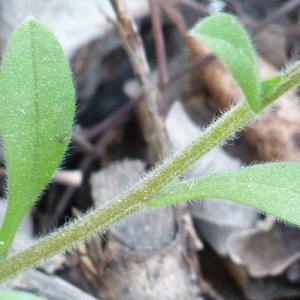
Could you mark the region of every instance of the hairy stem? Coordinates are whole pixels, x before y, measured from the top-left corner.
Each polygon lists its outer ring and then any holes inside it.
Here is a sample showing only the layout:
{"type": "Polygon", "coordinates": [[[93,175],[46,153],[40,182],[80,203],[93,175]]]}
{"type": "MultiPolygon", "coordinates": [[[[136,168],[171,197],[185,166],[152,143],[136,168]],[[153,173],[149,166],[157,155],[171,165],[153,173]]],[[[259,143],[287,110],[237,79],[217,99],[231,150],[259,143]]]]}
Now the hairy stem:
{"type": "Polygon", "coordinates": [[[60,252],[69,249],[77,243],[106,228],[113,223],[143,208],[145,202],[165,185],[184,171],[206,153],[240,129],[254,116],[247,103],[242,101],[233,108],[225,113],[222,117],[209,126],[203,134],[180,152],[176,153],[142,179],[130,189],[126,191],[114,200],[103,207],[99,208],[75,221],[68,224],[51,235],[43,239],[35,245],[5,260],[0,263],[0,282],[18,274],[22,271],[38,264],[60,252]]]}
{"type": "MultiPolygon", "coordinates": [[[[223,142],[253,119],[254,115],[248,105],[245,101],[241,101],[235,107],[228,111],[220,118],[208,127],[204,133],[185,148],[168,159],[148,174],[130,189],[126,191],[114,200],[103,207],[99,208],[75,221],[68,224],[63,228],[43,239],[35,245],[5,260],[0,263],[0,282],[2,282],[26,269],[30,268],[38,264],[60,252],[69,249],[77,243],[106,228],[113,223],[143,208],[146,201],[168,183],[184,171],[205,154],[217,145],[223,142]]],[[[299,83],[300,69],[300,62],[298,62],[286,70],[282,77],[282,81],[274,92],[261,100],[264,108],[294,86],[299,83]]]]}

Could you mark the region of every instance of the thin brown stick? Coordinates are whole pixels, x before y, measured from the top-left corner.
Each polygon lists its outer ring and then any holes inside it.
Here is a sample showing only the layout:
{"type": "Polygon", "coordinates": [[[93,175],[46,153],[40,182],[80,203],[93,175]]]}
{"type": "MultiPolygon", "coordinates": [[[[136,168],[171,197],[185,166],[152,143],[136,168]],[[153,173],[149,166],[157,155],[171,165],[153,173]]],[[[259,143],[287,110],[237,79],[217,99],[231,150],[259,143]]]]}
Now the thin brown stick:
{"type": "Polygon", "coordinates": [[[299,35],[299,31],[294,29],[295,28],[281,26],[272,22],[274,22],[295,8],[300,5],[300,0],[292,0],[288,2],[283,5],[266,19],[262,21],[255,20],[245,13],[242,8],[241,5],[234,0],[227,0],[227,3],[231,6],[233,10],[247,28],[251,29],[252,35],[256,35],[262,30],[269,26],[270,30],[274,32],[278,32],[282,34],[286,34],[294,36],[297,38],[299,35]]]}
{"type": "Polygon", "coordinates": [[[181,36],[184,38],[186,34],[187,30],[184,19],[182,17],[178,11],[177,9],[176,9],[171,5],[165,1],[163,0],[157,0],[157,2],[168,18],[174,25],[177,29],[181,36]]]}
{"type": "Polygon", "coordinates": [[[139,97],[139,98],[125,104],[102,121],[91,127],[87,128],[82,128],[80,129],[80,133],[88,140],[93,140],[97,138],[102,134],[109,129],[119,126],[125,121],[136,106],[142,99],[142,97],[139,97]]]}
{"type": "Polygon", "coordinates": [[[159,85],[161,88],[165,87],[168,83],[169,79],[166,60],[166,56],[165,45],[162,31],[162,27],[156,0],[148,0],[149,9],[152,26],[152,29],[154,37],[155,46],[157,63],[158,75],[158,79],[159,85]]]}
{"type": "Polygon", "coordinates": [[[254,34],[260,31],[266,27],[268,25],[274,22],[294,9],[295,9],[300,6],[300,0],[291,0],[289,1],[283,5],[277,10],[264,20],[259,23],[259,27],[258,25],[257,28],[254,29],[254,34]]]}
{"type": "Polygon", "coordinates": [[[201,67],[209,63],[213,60],[216,59],[216,56],[212,54],[209,54],[209,55],[202,57],[195,61],[191,64],[182,69],[178,72],[170,76],[170,78],[169,83],[171,84],[177,80],[181,77],[188,73],[194,72],[194,71],[198,70],[201,65],[201,67]]]}
{"type": "Polygon", "coordinates": [[[204,5],[197,2],[193,0],[174,0],[174,4],[180,4],[185,5],[185,6],[197,11],[198,12],[205,15],[209,14],[209,9],[204,5]]]}
{"type": "Polygon", "coordinates": [[[153,80],[143,46],[142,40],[139,34],[135,30],[133,24],[129,18],[121,8],[118,0],[110,0],[116,14],[117,20],[110,20],[114,26],[121,39],[123,47],[129,58],[132,67],[140,82],[143,96],[146,101],[143,101],[137,105],[137,112],[144,137],[148,147],[148,162],[150,165],[154,165],[160,157],[166,155],[169,150],[169,146],[167,142],[166,132],[164,128],[163,123],[158,113],[157,104],[161,99],[161,94],[156,84],[153,80]]]}

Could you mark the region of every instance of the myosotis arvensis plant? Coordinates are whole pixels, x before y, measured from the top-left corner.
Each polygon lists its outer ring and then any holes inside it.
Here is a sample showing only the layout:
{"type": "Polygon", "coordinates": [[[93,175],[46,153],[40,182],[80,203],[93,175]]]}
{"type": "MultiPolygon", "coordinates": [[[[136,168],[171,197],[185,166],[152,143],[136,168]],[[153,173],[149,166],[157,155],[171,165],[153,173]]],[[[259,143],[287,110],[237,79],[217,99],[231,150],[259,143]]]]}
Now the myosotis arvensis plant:
{"type": "Polygon", "coordinates": [[[143,208],[199,198],[215,197],[228,199],[249,205],[289,222],[300,225],[300,216],[297,212],[300,205],[300,188],[298,181],[300,166],[295,163],[271,163],[253,166],[229,173],[202,177],[178,183],[169,183],[210,150],[255,119],[260,111],[298,83],[300,76],[300,62],[296,63],[282,73],[262,81],[259,79],[253,47],[245,31],[234,17],[226,14],[220,14],[206,18],[196,25],[190,34],[206,43],[225,64],[240,87],[244,95],[243,99],[208,127],[202,135],[181,151],[166,160],[145,176],[136,184],[108,204],[93,211],[42,239],[35,245],[11,257],[5,259],[17,226],[57,166],[66,147],[66,143],[61,143],[61,135],[68,137],[70,133],[74,108],[74,94],[68,67],[58,43],[50,32],[42,25],[34,21],[27,21],[17,29],[8,46],[0,72],[0,101],[5,104],[10,101],[15,101],[16,94],[21,93],[23,98],[33,101],[25,105],[22,101],[8,106],[10,110],[0,111],[0,123],[8,172],[8,207],[22,207],[22,215],[11,210],[8,217],[16,220],[14,225],[5,225],[5,220],[0,230],[0,255],[3,260],[0,264],[0,282],[25,270],[58,253],[70,248],[77,242],[84,240],[115,222],[143,208]],[[27,109],[32,114],[31,118],[25,118],[15,125],[12,117],[5,123],[3,116],[16,114],[23,118],[23,109],[27,114],[27,109]],[[29,150],[42,147],[37,158],[32,153],[25,159],[23,153],[25,144],[29,150]],[[10,137],[23,126],[27,126],[26,133],[17,132],[13,146],[10,146],[10,137]],[[27,56],[22,61],[18,61],[19,47],[26,48],[27,56]],[[19,169],[20,173],[25,173],[31,179],[14,179],[19,169]],[[12,78],[19,73],[24,74],[19,79],[17,93],[15,83],[12,78]],[[59,78],[59,83],[53,78],[50,85],[44,79],[53,74],[59,78]],[[51,115],[55,113],[66,117],[59,121],[51,115]],[[50,121],[58,124],[52,129],[45,128],[50,121]],[[42,176],[37,179],[37,186],[31,176],[42,176]],[[51,165],[46,170],[42,165],[47,163],[51,165]],[[24,141],[24,136],[30,137],[30,141],[24,141]],[[16,152],[12,152],[14,147],[21,148],[16,152]],[[47,53],[46,57],[38,53],[47,53]],[[26,202],[20,201],[26,197],[26,202]],[[18,191],[11,194],[14,189],[18,191]],[[22,193],[20,198],[18,190],[22,193]]]}

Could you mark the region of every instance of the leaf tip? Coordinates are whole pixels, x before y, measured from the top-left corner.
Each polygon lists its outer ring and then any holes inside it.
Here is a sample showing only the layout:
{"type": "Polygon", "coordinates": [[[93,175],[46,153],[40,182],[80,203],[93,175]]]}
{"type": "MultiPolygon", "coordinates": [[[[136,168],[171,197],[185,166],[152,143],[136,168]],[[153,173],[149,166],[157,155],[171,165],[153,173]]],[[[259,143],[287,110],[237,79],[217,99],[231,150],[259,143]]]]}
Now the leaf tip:
{"type": "Polygon", "coordinates": [[[250,107],[255,113],[259,113],[261,109],[259,87],[259,79],[255,55],[255,51],[250,38],[242,25],[236,17],[232,15],[224,13],[220,13],[204,18],[194,26],[190,32],[192,36],[200,40],[210,48],[222,61],[226,66],[233,77],[240,87],[250,107]]]}

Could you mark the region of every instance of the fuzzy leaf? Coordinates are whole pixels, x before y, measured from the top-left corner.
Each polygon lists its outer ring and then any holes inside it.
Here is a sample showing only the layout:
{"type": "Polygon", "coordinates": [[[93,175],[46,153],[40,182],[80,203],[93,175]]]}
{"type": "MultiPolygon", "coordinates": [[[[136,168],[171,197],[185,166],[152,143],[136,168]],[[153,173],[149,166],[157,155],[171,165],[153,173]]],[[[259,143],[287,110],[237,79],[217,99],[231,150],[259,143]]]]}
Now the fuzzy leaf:
{"type": "Polygon", "coordinates": [[[68,144],[74,115],[74,91],[69,67],[59,43],[50,30],[40,23],[29,19],[17,28],[8,44],[2,63],[0,71],[0,127],[4,148],[8,175],[7,188],[8,205],[4,221],[0,230],[0,255],[7,251],[19,224],[41,191],[48,182],[59,164],[68,144]]]}
{"type": "Polygon", "coordinates": [[[273,215],[288,222],[300,225],[300,186],[299,182],[300,174],[300,164],[294,163],[268,163],[244,168],[239,170],[221,174],[207,176],[199,178],[195,178],[175,184],[175,183],[168,185],[146,203],[147,206],[158,206],[173,203],[180,201],[204,198],[222,198],[227,199],[253,207],[259,210],[273,215]]]}
{"type": "Polygon", "coordinates": [[[254,112],[258,113],[261,109],[258,72],[255,57],[255,53],[251,42],[246,32],[236,18],[227,14],[219,14],[207,17],[202,20],[192,29],[191,34],[202,41],[223,61],[242,90],[249,105],[254,112]]]}

